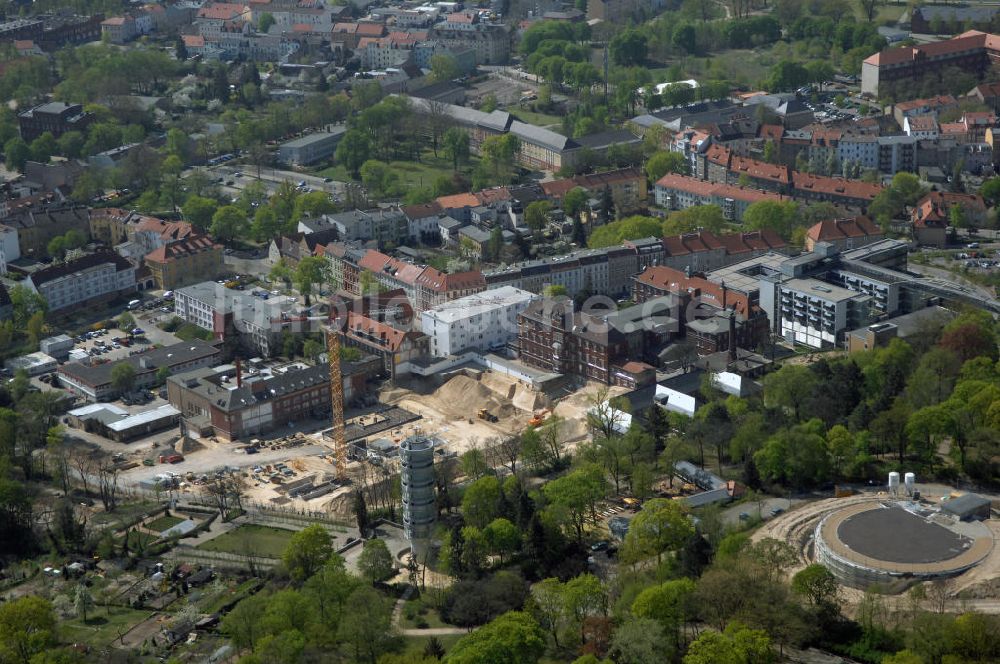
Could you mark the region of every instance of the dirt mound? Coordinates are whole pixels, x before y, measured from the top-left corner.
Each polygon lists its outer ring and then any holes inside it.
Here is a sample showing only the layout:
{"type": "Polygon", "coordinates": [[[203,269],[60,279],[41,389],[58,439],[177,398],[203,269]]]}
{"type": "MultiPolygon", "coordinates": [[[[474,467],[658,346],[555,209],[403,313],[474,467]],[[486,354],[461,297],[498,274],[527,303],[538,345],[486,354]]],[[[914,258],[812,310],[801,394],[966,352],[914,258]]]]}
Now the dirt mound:
{"type": "Polygon", "coordinates": [[[432,397],[436,400],[442,410],[456,417],[474,417],[476,412],[480,408],[494,409],[500,405],[493,392],[479,382],[465,375],[458,375],[450,380],[433,393],[432,397]]]}
{"type": "Polygon", "coordinates": [[[186,436],[181,436],[174,444],[174,449],[177,453],[188,454],[205,448],[202,443],[186,436]]]}
{"type": "Polygon", "coordinates": [[[543,408],[549,408],[551,405],[551,400],[544,394],[522,385],[518,385],[513,398],[513,405],[523,411],[530,413],[543,408]]]}

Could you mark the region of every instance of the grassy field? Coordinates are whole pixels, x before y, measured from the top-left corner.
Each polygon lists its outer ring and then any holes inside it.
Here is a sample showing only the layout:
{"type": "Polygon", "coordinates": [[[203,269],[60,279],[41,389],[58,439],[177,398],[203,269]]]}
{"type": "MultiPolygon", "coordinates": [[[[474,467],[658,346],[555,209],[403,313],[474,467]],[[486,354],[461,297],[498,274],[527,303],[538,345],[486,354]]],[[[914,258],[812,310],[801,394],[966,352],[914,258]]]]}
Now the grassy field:
{"type": "Polygon", "coordinates": [[[95,648],[103,648],[119,638],[119,633],[123,634],[134,625],[145,619],[151,614],[147,611],[135,610],[123,607],[110,607],[110,611],[104,607],[95,607],[89,612],[87,623],[78,618],[62,621],[59,625],[60,638],[67,643],[83,643],[95,648]]]}
{"type": "MultiPolygon", "coordinates": [[[[444,176],[450,178],[453,174],[451,161],[445,158],[443,152],[439,149],[439,155],[435,157],[432,150],[427,149],[421,156],[421,162],[397,160],[389,162],[390,167],[398,176],[401,184],[407,187],[431,186],[437,177],[444,176]]],[[[314,175],[330,178],[337,181],[352,181],[353,179],[343,166],[339,164],[314,172],[314,175]]],[[[460,171],[467,175],[471,173],[478,161],[477,157],[472,157],[468,163],[460,165],[460,171]]]]}
{"type": "Polygon", "coordinates": [[[562,118],[558,116],[540,113],[524,109],[517,105],[508,107],[506,110],[515,115],[523,121],[530,124],[555,130],[561,129],[562,125],[562,118]]]}
{"type": "Polygon", "coordinates": [[[184,519],[172,516],[163,516],[145,525],[148,529],[155,532],[162,532],[183,522],[184,519]]]}
{"type": "Polygon", "coordinates": [[[444,622],[437,611],[429,607],[425,607],[419,599],[411,599],[404,604],[401,620],[401,627],[405,629],[416,628],[430,628],[449,627],[453,626],[444,622]],[[424,614],[419,614],[422,609],[424,614]]]}
{"type": "MultiPolygon", "coordinates": [[[[421,637],[406,637],[405,642],[406,642],[405,653],[414,654],[422,654],[427,643],[431,637],[419,636],[421,637]]],[[[447,653],[454,646],[462,637],[462,635],[444,635],[436,637],[442,645],[447,653]]]]}
{"type": "Polygon", "coordinates": [[[90,517],[91,523],[100,525],[111,524],[121,524],[129,521],[147,512],[154,510],[157,505],[155,501],[144,501],[119,506],[114,512],[97,512],[90,517]]]}
{"type": "Polygon", "coordinates": [[[198,548],[209,551],[216,551],[237,554],[246,552],[248,543],[252,542],[254,550],[263,557],[279,558],[284,551],[294,531],[255,525],[241,525],[236,529],[201,544],[198,548]]]}

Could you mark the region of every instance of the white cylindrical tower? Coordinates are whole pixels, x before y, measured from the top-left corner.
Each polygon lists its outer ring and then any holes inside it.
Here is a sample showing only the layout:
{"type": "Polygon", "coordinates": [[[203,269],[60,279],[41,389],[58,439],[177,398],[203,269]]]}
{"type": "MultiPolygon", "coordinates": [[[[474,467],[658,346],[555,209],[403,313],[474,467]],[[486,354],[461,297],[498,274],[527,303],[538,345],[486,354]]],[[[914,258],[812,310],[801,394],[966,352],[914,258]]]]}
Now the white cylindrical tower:
{"type": "Polygon", "coordinates": [[[888,480],[888,488],[890,493],[894,493],[898,492],[900,483],[900,476],[899,472],[893,471],[889,473],[888,480]]]}
{"type": "Polygon", "coordinates": [[[914,491],[915,487],[915,474],[912,472],[907,472],[904,476],[904,486],[907,494],[912,495],[914,491]]]}
{"type": "Polygon", "coordinates": [[[434,445],[432,441],[424,436],[415,435],[404,439],[400,445],[402,498],[404,531],[414,554],[419,556],[424,553],[432,535],[437,512],[435,494],[435,480],[433,464],[434,445]]]}

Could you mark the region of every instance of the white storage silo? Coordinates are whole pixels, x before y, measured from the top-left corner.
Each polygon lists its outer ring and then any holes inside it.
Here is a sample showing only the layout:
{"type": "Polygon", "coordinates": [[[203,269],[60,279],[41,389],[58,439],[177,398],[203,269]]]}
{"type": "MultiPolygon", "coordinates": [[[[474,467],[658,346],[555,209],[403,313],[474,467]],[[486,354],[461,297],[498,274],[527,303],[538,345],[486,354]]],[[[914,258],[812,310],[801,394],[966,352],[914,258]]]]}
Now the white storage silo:
{"type": "Polygon", "coordinates": [[[900,480],[900,476],[899,472],[894,471],[889,473],[888,482],[888,488],[890,493],[897,493],[899,489],[900,480]]]}
{"type": "Polygon", "coordinates": [[[904,486],[907,494],[912,495],[914,491],[915,487],[915,474],[911,472],[907,472],[904,476],[904,486]]]}

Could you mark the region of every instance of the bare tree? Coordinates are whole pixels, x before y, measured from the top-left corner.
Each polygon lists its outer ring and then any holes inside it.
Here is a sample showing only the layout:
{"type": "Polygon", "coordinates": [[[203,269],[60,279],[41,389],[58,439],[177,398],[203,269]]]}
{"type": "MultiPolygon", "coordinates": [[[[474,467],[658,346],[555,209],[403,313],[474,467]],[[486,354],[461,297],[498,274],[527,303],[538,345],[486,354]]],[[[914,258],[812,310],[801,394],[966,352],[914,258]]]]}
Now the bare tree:
{"type": "Polygon", "coordinates": [[[623,420],[623,413],[613,406],[609,397],[610,389],[602,386],[595,394],[587,399],[590,406],[587,413],[587,422],[593,432],[600,432],[606,439],[616,435],[616,430],[623,420]]]}
{"type": "Polygon", "coordinates": [[[426,126],[430,133],[431,145],[435,157],[438,157],[438,146],[441,137],[444,133],[453,123],[451,118],[447,113],[447,105],[437,100],[429,100],[427,105],[426,120],[426,126]]]}
{"type": "Polygon", "coordinates": [[[243,511],[242,501],[246,488],[245,480],[238,473],[231,472],[216,475],[203,485],[202,491],[206,496],[218,509],[223,520],[227,519],[230,512],[233,508],[243,511]]]}
{"type": "Polygon", "coordinates": [[[111,512],[115,510],[117,506],[118,495],[120,491],[119,480],[118,476],[120,471],[116,464],[104,460],[97,466],[99,492],[101,500],[106,512],[111,512]]]}
{"type": "Polygon", "coordinates": [[[884,4],[884,0],[859,0],[861,8],[868,22],[872,22],[877,14],[879,5],[884,4]]]}
{"type": "Polygon", "coordinates": [[[502,465],[509,470],[511,475],[516,475],[517,464],[522,455],[523,447],[521,436],[514,434],[508,434],[498,437],[494,446],[494,453],[501,462],[502,465]]]}
{"type": "Polygon", "coordinates": [[[450,458],[439,459],[434,465],[437,501],[437,506],[439,515],[445,509],[450,515],[454,506],[451,492],[451,488],[458,474],[458,461],[456,457],[448,457],[450,458]]]}
{"type": "Polygon", "coordinates": [[[83,449],[79,449],[74,452],[71,458],[72,463],[78,474],[83,486],[84,493],[89,495],[89,481],[95,471],[96,465],[96,461],[89,450],[83,449]]]}

